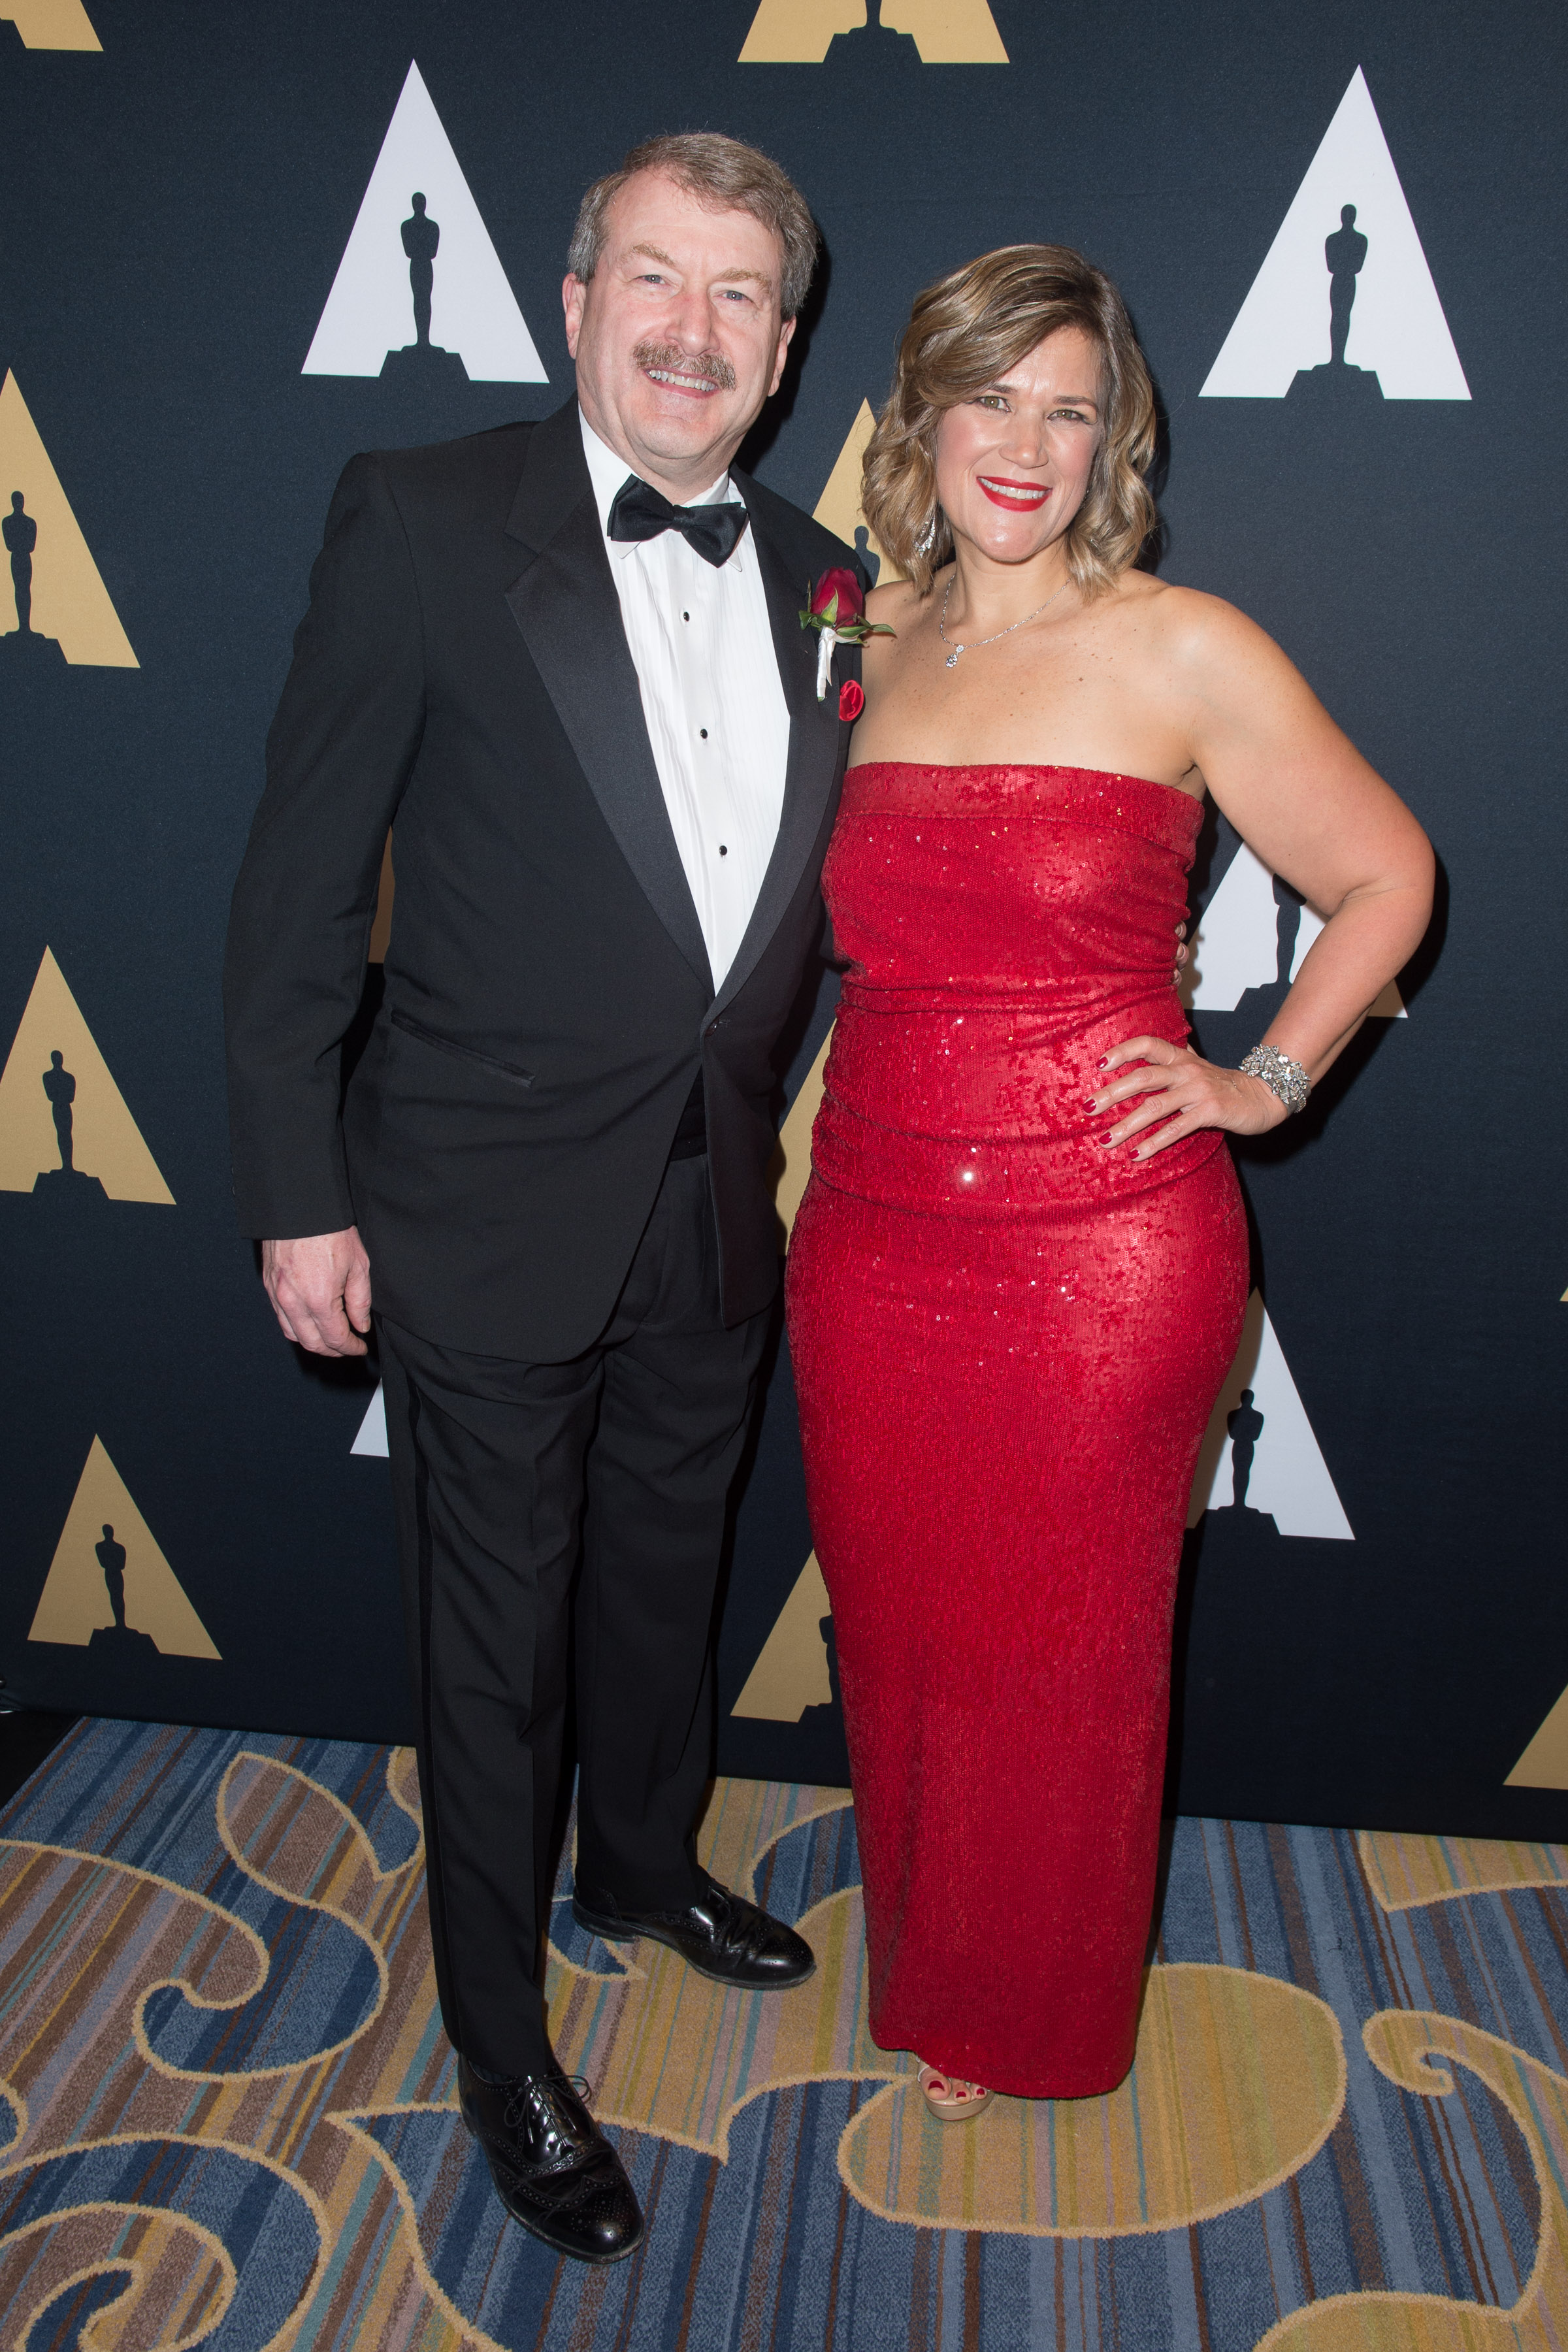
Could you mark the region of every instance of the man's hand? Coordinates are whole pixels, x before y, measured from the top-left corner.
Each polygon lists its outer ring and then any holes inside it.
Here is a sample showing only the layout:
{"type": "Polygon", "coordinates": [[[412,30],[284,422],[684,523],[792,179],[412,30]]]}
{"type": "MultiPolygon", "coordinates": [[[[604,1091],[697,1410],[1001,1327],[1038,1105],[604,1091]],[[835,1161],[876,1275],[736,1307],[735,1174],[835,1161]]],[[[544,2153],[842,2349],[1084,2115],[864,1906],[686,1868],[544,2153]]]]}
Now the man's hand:
{"type": "Polygon", "coordinates": [[[292,1239],[265,1241],[262,1245],[263,1283],[285,1335],[309,1350],[331,1358],[364,1355],[370,1322],[371,1289],[368,1256],[355,1226],[331,1234],[292,1239]]]}

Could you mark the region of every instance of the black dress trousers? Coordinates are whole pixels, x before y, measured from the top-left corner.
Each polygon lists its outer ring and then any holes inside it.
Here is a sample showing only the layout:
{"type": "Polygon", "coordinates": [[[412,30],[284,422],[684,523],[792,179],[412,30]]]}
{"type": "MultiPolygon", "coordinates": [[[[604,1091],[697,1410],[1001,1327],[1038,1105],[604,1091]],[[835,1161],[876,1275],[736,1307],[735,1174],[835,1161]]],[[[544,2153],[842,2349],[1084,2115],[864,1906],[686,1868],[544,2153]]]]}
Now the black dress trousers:
{"type": "Polygon", "coordinates": [[[585,1897],[635,1909],[683,1906],[697,1891],[691,1836],[712,1754],[714,1602],[727,1501],[742,1447],[767,1317],[724,1328],[708,1160],[672,1159],[611,1319],[595,1345],[565,1362],[538,1363],[452,1351],[378,1318],[406,1617],[416,1685],[431,1926],[443,2019],[454,2046],[487,2071],[521,2076],[551,2065],[542,1998],[550,1860],[574,1634],[579,1762],[577,1883],[585,1897]]]}

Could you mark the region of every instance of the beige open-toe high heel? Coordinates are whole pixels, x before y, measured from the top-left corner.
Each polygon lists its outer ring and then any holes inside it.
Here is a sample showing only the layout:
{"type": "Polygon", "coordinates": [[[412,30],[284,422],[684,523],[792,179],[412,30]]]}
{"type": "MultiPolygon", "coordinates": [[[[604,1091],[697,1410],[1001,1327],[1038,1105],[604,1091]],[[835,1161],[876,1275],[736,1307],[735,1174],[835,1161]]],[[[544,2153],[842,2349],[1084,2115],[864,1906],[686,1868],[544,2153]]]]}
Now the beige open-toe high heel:
{"type": "Polygon", "coordinates": [[[993,2091],[923,2063],[919,2068],[918,2082],[928,2110],[937,2119],[943,2122],[966,2121],[974,2117],[993,2099],[993,2091]]]}

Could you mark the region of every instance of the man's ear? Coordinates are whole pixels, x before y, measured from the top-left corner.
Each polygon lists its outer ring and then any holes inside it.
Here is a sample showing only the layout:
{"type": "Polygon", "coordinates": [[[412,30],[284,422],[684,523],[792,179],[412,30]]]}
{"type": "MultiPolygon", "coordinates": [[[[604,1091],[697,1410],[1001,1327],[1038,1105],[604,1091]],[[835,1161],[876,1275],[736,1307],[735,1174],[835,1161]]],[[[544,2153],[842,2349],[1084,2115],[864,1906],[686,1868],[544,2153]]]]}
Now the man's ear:
{"type": "Polygon", "coordinates": [[[587,285],[572,273],[568,273],[563,282],[562,291],[567,343],[569,354],[574,361],[587,293],[587,285]]]}
{"type": "Polygon", "coordinates": [[[773,377],[769,386],[769,397],[777,391],[783,375],[789,346],[796,328],[797,320],[792,317],[782,321],[773,377]]]}

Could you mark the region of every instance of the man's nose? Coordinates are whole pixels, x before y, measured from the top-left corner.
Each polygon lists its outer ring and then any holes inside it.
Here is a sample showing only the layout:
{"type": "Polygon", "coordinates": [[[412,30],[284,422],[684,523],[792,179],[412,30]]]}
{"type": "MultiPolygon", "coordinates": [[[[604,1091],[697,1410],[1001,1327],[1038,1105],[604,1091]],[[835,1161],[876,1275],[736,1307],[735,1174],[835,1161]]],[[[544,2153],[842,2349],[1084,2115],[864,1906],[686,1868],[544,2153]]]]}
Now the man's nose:
{"type": "Polygon", "coordinates": [[[715,348],[718,338],[718,324],[713,300],[704,289],[689,289],[682,290],[676,299],[670,317],[671,331],[684,350],[694,355],[715,348]]]}

